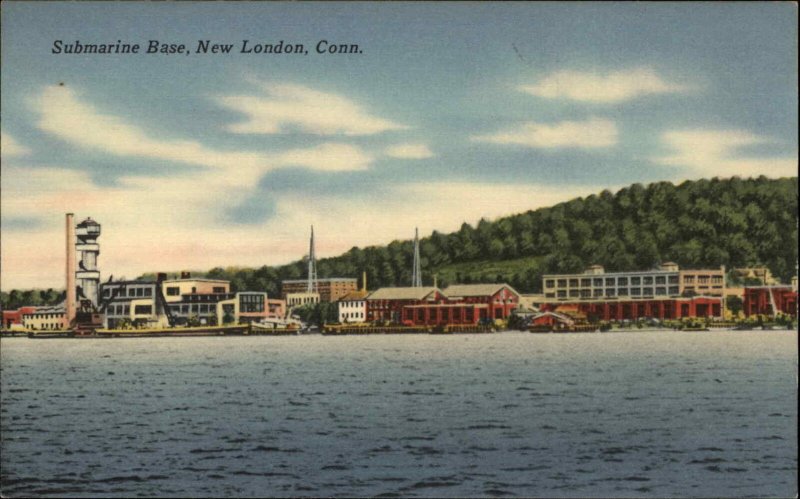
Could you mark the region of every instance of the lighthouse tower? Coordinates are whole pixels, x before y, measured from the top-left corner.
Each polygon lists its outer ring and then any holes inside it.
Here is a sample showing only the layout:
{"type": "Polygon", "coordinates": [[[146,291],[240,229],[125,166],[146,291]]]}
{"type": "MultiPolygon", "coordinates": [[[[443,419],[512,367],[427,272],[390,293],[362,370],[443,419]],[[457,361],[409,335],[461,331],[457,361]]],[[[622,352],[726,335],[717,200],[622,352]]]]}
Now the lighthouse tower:
{"type": "Polygon", "coordinates": [[[98,290],[100,278],[100,273],[97,267],[97,258],[100,252],[97,240],[101,233],[101,226],[95,221],[89,218],[76,225],[75,234],[77,236],[76,247],[76,251],[80,253],[80,259],[78,263],[78,268],[75,275],[84,297],[92,301],[96,307],[98,304],[98,290]]]}

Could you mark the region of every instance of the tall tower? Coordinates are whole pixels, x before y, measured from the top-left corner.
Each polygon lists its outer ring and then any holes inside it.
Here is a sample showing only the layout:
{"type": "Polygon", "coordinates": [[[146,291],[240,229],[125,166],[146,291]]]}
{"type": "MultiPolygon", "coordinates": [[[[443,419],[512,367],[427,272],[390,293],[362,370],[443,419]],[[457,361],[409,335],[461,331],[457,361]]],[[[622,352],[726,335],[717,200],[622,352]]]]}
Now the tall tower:
{"type": "Polygon", "coordinates": [[[307,293],[313,293],[317,292],[317,275],[315,255],[313,224],[311,227],[310,246],[308,258],[308,270],[307,293]]]}
{"type": "Polygon", "coordinates": [[[420,260],[419,245],[418,232],[418,228],[415,228],[414,248],[412,276],[412,287],[422,287],[421,265],[420,260]]]}
{"type": "Polygon", "coordinates": [[[65,315],[67,323],[67,327],[70,327],[75,318],[76,306],[76,294],[75,267],[76,263],[75,248],[76,241],[75,236],[75,228],[73,220],[73,213],[67,213],[66,216],[66,281],[65,286],[66,290],[65,315]]]}
{"type": "Polygon", "coordinates": [[[81,258],[78,265],[79,267],[75,275],[78,280],[84,296],[91,301],[96,307],[98,303],[98,289],[100,278],[100,273],[97,267],[97,257],[100,251],[99,246],[96,241],[101,232],[101,226],[89,217],[76,226],[77,243],[75,247],[77,251],[81,251],[81,258]]]}

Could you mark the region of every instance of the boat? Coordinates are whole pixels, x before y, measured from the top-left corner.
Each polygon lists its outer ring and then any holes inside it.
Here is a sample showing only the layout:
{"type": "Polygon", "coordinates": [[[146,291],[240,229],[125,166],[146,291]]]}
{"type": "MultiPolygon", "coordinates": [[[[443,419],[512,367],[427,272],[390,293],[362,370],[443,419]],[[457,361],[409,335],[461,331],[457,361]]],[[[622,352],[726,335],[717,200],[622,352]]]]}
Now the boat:
{"type": "Polygon", "coordinates": [[[298,335],[303,324],[299,321],[291,318],[276,318],[265,318],[258,322],[251,323],[251,334],[272,335],[298,335]]]}

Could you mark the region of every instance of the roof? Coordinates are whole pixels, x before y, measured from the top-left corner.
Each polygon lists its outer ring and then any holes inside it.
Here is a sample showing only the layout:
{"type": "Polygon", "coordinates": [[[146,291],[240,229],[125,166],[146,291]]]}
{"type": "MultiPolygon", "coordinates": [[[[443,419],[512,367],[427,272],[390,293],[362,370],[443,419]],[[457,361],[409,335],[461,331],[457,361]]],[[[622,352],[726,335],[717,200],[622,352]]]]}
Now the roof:
{"type": "Polygon", "coordinates": [[[340,298],[339,297],[339,301],[347,301],[364,300],[368,296],[369,292],[362,290],[354,291],[348,293],[340,298]]]}
{"type": "MultiPolygon", "coordinates": [[[[325,282],[356,282],[358,278],[345,278],[336,277],[332,278],[324,278],[316,279],[316,283],[325,282]]],[[[291,279],[289,280],[282,280],[281,282],[284,284],[290,284],[307,283],[309,279],[291,279]]]]}
{"type": "Polygon", "coordinates": [[[443,293],[440,289],[433,287],[389,287],[378,289],[367,296],[367,300],[420,300],[424,299],[429,295],[435,292],[443,293]]]}
{"type": "Polygon", "coordinates": [[[490,296],[495,294],[505,287],[518,296],[520,295],[510,285],[503,283],[497,283],[493,284],[474,284],[452,285],[445,289],[443,292],[446,296],[451,297],[476,296],[490,296]]]}
{"type": "Polygon", "coordinates": [[[555,318],[561,321],[570,323],[575,321],[574,319],[565,314],[560,313],[556,312],[547,311],[533,315],[531,319],[534,320],[544,317],[550,316],[555,318]]]}
{"type": "Polygon", "coordinates": [[[204,282],[221,283],[230,284],[229,280],[202,278],[188,277],[184,278],[166,279],[160,282],[164,283],[168,283],[191,282],[204,282]]]}

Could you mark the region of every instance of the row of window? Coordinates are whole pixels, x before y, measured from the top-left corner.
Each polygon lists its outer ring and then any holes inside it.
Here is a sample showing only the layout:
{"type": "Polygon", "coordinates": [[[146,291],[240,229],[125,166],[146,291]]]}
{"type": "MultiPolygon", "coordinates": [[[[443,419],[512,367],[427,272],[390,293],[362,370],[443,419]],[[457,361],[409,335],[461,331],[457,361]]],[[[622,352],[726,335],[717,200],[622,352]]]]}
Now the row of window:
{"type": "MultiPolygon", "coordinates": [[[[123,289],[114,296],[118,297],[148,297],[152,296],[153,288],[150,286],[146,287],[127,287],[127,290],[123,289]]],[[[115,287],[104,287],[103,292],[103,296],[107,298],[112,296],[112,293],[119,288],[115,287]]]]}
{"type": "Polygon", "coordinates": [[[23,320],[28,319],[46,319],[59,318],[63,317],[64,313],[35,313],[33,314],[26,314],[23,316],[23,320]]]}
{"type": "Polygon", "coordinates": [[[207,314],[216,312],[216,304],[193,304],[191,305],[185,304],[181,305],[170,305],[170,311],[174,314],[189,315],[187,314],[195,313],[199,314],[203,313],[207,314]]]}
{"type": "MultiPolygon", "coordinates": [[[[166,296],[178,296],[182,293],[180,287],[176,286],[166,286],[166,296]]],[[[226,287],[222,286],[212,286],[212,293],[217,294],[223,293],[227,293],[226,287]]],[[[191,294],[197,294],[197,288],[192,286],[191,290],[191,294]]]]}
{"type": "Polygon", "coordinates": [[[366,305],[364,301],[345,301],[339,303],[339,307],[342,308],[362,308],[366,305]]]}
{"type": "Polygon", "coordinates": [[[342,319],[346,320],[351,319],[361,319],[365,318],[363,312],[347,312],[342,314],[342,319]]]}
{"type": "Polygon", "coordinates": [[[652,296],[679,295],[679,287],[675,286],[667,288],[666,287],[646,288],[620,288],[616,289],[612,288],[600,289],[582,289],[558,290],[555,294],[551,293],[546,293],[546,298],[551,298],[555,297],[562,298],[593,298],[623,296],[652,296]]]}
{"type": "Polygon", "coordinates": [[[615,277],[597,278],[545,279],[545,288],[583,287],[622,286],[634,285],[671,284],[678,284],[679,280],[678,275],[660,275],[654,276],[615,277]]]}

